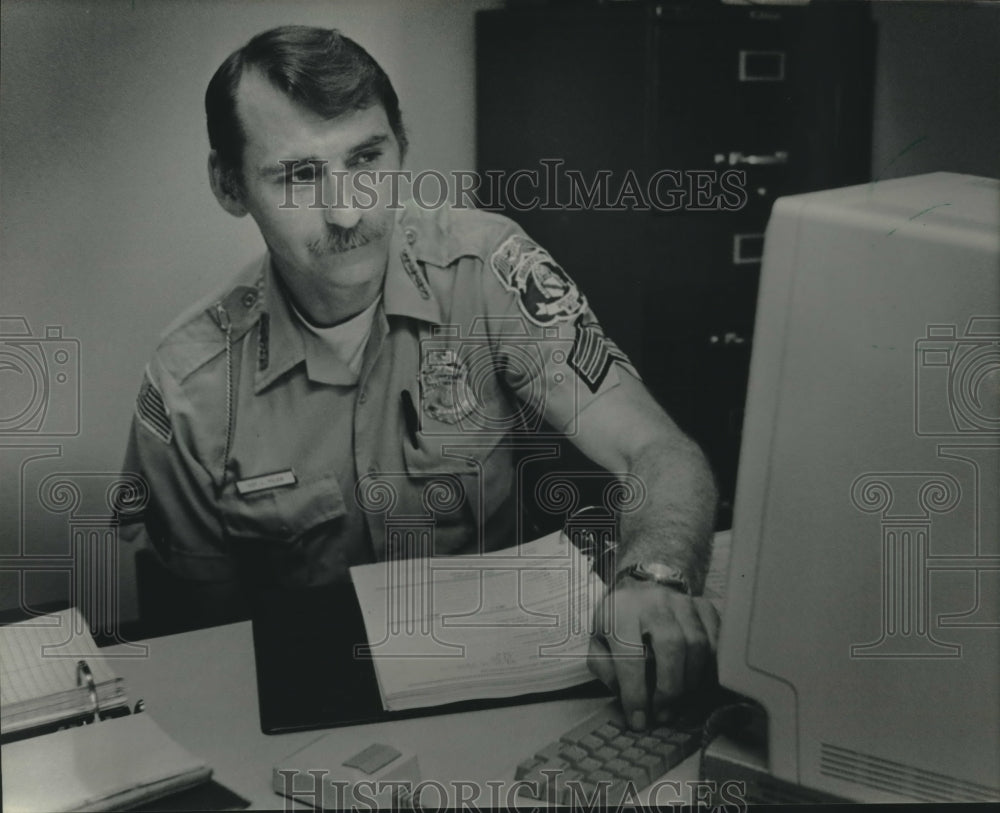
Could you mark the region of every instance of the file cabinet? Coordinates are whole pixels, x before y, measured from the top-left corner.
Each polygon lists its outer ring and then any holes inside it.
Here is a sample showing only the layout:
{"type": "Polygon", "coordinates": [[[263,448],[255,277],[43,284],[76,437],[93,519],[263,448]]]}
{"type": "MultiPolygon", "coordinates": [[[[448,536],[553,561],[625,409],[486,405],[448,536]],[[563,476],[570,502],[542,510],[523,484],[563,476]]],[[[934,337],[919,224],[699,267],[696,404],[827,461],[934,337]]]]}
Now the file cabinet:
{"type": "MultiPolygon", "coordinates": [[[[667,169],[660,191],[687,187],[683,205],[675,206],[677,196],[615,211],[593,207],[520,207],[501,195],[497,202],[555,257],[580,284],[607,331],[632,358],[654,396],[705,449],[716,472],[722,496],[721,528],[730,522],[764,231],[773,201],[782,195],[865,182],[870,172],[874,30],[865,4],[819,3],[806,6],[742,6],[708,2],[677,3],[523,4],[477,16],[477,163],[480,171],[538,170],[544,188],[545,159],[592,180],[599,171],[610,172],[612,196],[630,169],[642,183],[667,169]],[[739,207],[720,194],[720,178],[725,171],[739,171],[739,207]]],[[[555,203],[566,202],[570,190],[564,177],[555,184],[555,203]]]]}

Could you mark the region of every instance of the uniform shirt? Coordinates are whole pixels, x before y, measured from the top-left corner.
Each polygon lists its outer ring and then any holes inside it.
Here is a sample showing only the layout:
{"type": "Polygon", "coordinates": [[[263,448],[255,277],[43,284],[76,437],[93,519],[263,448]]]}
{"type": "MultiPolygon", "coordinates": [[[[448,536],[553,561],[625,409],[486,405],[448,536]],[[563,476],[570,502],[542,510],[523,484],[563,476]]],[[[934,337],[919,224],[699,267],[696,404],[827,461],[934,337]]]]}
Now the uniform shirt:
{"type": "Polygon", "coordinates": [[[320,338],[328,348],[347,368],[356,378],[359,376],[364,352],[371,329],[376,308],[380,304],[381,296],[378,296],[367,308],[343,322],[331,327],[319,327],[311,324],[291,302],[292,308],[296,315],[309,331],[320,338]]]}
{"type": "Polygon", "coordinates": [[[376,307],[359,374],[354,373],[294,314],[267,256],[243,270],[223,293],[197,305],[167,329],[143,376],[124,469],[144,477],[149,498],[141,522],[123,528],[124,538],[146,536],[167,566],[182,578],[218,581],[241,579],[287,586],[323,584],[347,578],[347,567],[388,557],[477,552],[513,544],[518,495],[514,494],[514,460],[526,441],[555,431],[572,437],[579,413],[635,369],[603,333],[583,296],[555,261],[506,217],[472,210],[424,210],[409,204],[397,214],[381,298],[376,307]]]}

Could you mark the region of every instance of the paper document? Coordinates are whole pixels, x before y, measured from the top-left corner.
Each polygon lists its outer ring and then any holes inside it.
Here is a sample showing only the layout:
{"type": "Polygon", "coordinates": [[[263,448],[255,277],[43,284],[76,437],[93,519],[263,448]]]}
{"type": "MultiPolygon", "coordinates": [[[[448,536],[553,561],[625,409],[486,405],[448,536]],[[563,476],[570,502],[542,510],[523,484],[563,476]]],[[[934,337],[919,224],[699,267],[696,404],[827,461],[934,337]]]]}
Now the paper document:
{"type": "Polygon", "coordinates": [[[606,591],[587,558],[558,531],[528,544],[479,556],[439,557],[383,562],[350,569],[362,611],[383,703],[387,709],[398,710],[478,698],[510,696],[565,688],[592,680],[586,662],[594,608],[606,591]]]}
{"type": "Polygon", "coordinates": [[[71,609],[0,627],[0,727],[7,734],[93,710],[88,687],[78,682],[78,661],[86,661],[94,681],[98,704],[104,710],[125,704],[128,698],[123,684],[110,668],[97,647],[82,616],[76,608],[71,609]]]}
{"type": "Polygon", "coordinates": [[[168,736],[146,713],[68,729],[1,746],[3,760],[3,812],[8,813],[130,809],[134,805],[209,780],[212,771],[202,759],[194,756],[168,736]]]}

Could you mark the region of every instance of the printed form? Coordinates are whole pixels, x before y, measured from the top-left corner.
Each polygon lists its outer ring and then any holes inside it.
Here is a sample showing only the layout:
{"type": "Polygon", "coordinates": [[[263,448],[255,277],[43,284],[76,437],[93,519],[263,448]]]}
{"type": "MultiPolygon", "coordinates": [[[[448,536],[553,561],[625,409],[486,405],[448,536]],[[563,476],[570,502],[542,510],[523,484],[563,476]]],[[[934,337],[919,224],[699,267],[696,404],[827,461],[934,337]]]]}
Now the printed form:
{"type": "Polygon", "coordinates": [[[383,562],[351,568],[385,709],[400,710],[477,698],[502,697],[567,688],[594,679],[586,664],[594,608],[607,591],[591,567],[591,560],[557,532],[530,543],[480,556],[434,557],[383,562]]]}

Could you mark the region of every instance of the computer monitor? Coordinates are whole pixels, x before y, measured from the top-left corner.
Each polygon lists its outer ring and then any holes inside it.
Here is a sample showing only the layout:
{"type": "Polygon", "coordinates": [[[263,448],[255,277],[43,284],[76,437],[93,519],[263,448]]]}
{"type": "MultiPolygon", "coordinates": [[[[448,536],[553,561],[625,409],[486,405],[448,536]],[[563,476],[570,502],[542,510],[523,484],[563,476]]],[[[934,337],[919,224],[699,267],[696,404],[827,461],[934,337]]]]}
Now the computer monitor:
{"type": "Polygon", "coordinates": [[[839,797],[862,801],[983,800],[1000,798],[1000,364],[1000,185],[996,180],[949,173],[936,173],[778,199],[767,228],[737,487],[727,599],[719,650],[720,683],[762,704],[767,716],[767,775],[839,797]]]}

